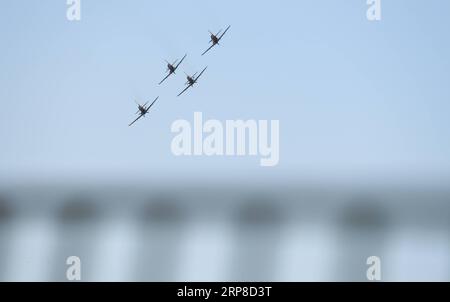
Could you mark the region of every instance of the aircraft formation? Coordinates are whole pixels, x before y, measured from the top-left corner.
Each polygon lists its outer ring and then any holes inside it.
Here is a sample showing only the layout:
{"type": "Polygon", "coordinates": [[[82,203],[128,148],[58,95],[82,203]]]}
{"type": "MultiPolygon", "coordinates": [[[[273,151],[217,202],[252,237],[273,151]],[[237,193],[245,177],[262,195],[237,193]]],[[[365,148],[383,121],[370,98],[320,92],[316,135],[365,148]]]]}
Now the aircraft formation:
{"type": "MultiPolygon", "coordinates": [[[[185,54],[182,58],[171,63],[166,60],[167,65],[166,76],[160,81],[158,85],[162,85],[167,79],[173,75],[176,75],[177,70],[186,58],[188,54],[185,54]]],[[[213,44],[200,55],[203,56],[216,46],[221,44],[219,43],[230,28],[232,26],[228,26],[224,31],[220,30],[217,34],[213,34],[210,30],[210,39],[209,43],[213,44]]],[[[198,75],[198,72],[192,75],[185,74],[187,80],[185,84],[187,86],[176,96],[178,97],[184,94],[187,90],[195,85],[207,69],[209,67],[205,67],[198,75]]],[[[128,125],[131,126],[143,117],[145,117],[149,112],[149,111],[159,98],[159,96],[148,106],[148,102],[142,105],[136,102],[139,110],[135,113],[139,115],[133,122],[128,125]]]]}

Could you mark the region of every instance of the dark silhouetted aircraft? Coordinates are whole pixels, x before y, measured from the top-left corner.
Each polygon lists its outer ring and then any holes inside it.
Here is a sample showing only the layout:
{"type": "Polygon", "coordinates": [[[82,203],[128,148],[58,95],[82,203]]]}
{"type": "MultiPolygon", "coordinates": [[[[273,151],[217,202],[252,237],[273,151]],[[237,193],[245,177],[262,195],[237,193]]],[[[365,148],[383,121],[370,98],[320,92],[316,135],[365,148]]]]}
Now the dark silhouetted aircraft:
{"type": "Polygon", "coordinates": [[[151,104],[147,107],[148,102],[143,105],[138,104],[138,110],[136,113],[136,114],[140,114],[138,118],[136,118],[133,122],[128,125],[131,126],[141,118],[145,116],[149,111],[149,110],[159,98],[159,95],[153,102],[152,104],[151,104]]]}
{"type": "Polygon", "coordinates": [[[178,64],[177,63],[178,60],[177,60],[173,63],[172,64],[170,63],[166,60],[167,66],[167,72],[169,72],[168,75],[158,84],[160,85],[168,78],[173,74],[177,74],[175,73],[178,68],[184,60],[186,58],[187,54],[184,55],[184,56],[178,64]]]}
{"type": "Polygon", "coordinates": [[[217,34],[213,34],[210,30],[211,37],[210,44],[211,42],[213,43],[202,55],[202,56],[204,55],[215,46],[219,44],[220,41],[229,29],[231,26],[232,25],[228,26],[226,30],[221,35],[219,34],[223,31],[221,29],[217,34]]]}
{"type": "Polygon", "coordinates": [[[187,82],[184,84],[188,85],[178,96],[178,97],[182,95],[182,94],[196,83],[197,83],[198,79],[200,78],[207,68],[206,66],[198,76],[195,75],[198,73],[196,73],[192,76],[190,76],[186,74],[187,78],[187,82]]]}

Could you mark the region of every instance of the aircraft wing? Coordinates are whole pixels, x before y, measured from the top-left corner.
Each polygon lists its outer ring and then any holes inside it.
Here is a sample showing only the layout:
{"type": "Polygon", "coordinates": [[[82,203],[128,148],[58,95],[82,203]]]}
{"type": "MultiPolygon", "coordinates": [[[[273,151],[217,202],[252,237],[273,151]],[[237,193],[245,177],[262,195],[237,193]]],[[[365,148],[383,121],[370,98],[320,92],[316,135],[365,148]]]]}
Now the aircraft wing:
{"type": "Polygon", "coordinates": [[[178,97],[182,95],[183,93],[191,87],[192,87],[192,84],[189,84],[182,92],[178,94],[178,97]]]}
{"type": "Polygon", "coordinates": [[[160,85],[168,78],[170,77],[171,73],[170,73],[158,84],[160,85]]]}
{"type": "Polygon", "coordinates": [[[187,54],[185,54],[183,58],[181,60],[176,66],[175,69],[179,69],[178,68],[184,60],[186,58],[187,54]]]}
{"type": "Polygon", "coordinates": [[[202,53],[202,57],[204,55],[216,45],[217,44],[215,44],[211,45],[206,51],[203,52],[205,53],[202,53]]]}
{"type": "Polygon", "coordinates": [[[205,67],[199,75],[195,78],[195,82],[199,79],[206,70],[208,67],[205,67]]]}
{"type": "Polygon", "coordinates": [[[218,39],[220,41],[222,38],[230,28],[231,26],[232,25],[228,26],[227,28],[218,39]]]}
{"type": "Polygon", "coordinates": [[[138,118],[136,118],[133,122],[128,125],[131,126],[138,121],[138,120],[144,116],[144,115],[141,114],[138,118]]]}
{"type": "Polygon", "coordinates": [[[146,111],[148,111],[155,103],[159,98],[159,96],[147,107],[146,111]]]}

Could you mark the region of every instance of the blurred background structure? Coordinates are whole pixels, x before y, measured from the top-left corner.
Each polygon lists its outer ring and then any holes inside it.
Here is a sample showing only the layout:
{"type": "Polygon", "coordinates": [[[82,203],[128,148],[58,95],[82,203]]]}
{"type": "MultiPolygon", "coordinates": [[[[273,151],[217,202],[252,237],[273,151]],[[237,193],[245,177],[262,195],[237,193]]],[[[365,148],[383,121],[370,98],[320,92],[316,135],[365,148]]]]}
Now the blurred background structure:
{"type": "Polygon", "coordinates": [[[421,190],[417,188],[379,188],[372,190],[356,188],[341,189],[330,187],[285,185],[280,187],[230,185],[186,186],[175,189],[157,185],[145,187],[132,186],[64,187],[37,186],[0,188],[0,281],[66,281],[66,259],[70,256],[80,256],[83,281],[344,281],[366,281],[366,259],[371,256],[381,257],[383,281],[450,281],[450,190],[421,190]]]}

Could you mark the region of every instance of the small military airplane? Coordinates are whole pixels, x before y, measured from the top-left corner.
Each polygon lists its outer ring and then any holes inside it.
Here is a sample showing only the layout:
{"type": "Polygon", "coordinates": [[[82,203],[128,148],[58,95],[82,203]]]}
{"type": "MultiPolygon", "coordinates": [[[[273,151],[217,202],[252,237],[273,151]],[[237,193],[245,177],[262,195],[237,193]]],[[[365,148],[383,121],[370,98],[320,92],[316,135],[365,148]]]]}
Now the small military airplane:
{"type": "Polygon", "coordinates": [[[209,67],[205,67],[202,71],[198,76],[196,76],[197,74],[196,72],[194,75],[190,76],[186,74],[187,78],[187,83],[186,81],[185,85],[188,85],[182,92],[178,94],[178,98],[180,96],[187,90],[194,85],[206,70],[209,67]]]}
{"type": "Polygon", "coordinates": [[[175,73],[178,68],[184,60],[186,58],[187,54],[184,55],[184,56],[178,64],[177,63],[178,60],[177,60],[173,63],[172,64],[170,63],[166,60],[167,66],[167,72],[169,72],[167,75],[159,84],[160,85],[168,78],[173,74],[177,74],[175,73]]]}
{"type": "Polygon", "coordinates": [[[215,46],[219,44],[220,41],[229,29],[231,26],[232,25],[228,26],[226,30],[221,35],[219,34],[223,31],[221,30],[216,34],[214,34],[210,31],[211,38],[210,43],[212,42],[213,43],[202,55],[202,56],[204,55],[215,46]]]}
{"type": "Polygon", "coordinates": [[[141,118],[145,116],[149,111],[150,109],[159,98],[159,96],[147,107],[148,102],[143,105],[141,105],[137,103],[138,107],[138,111],[135,113],[140,115],[139,116],[139,117],[135,119],[132,123],[129,124],[129,126],[131,126],[141,118]]]}

